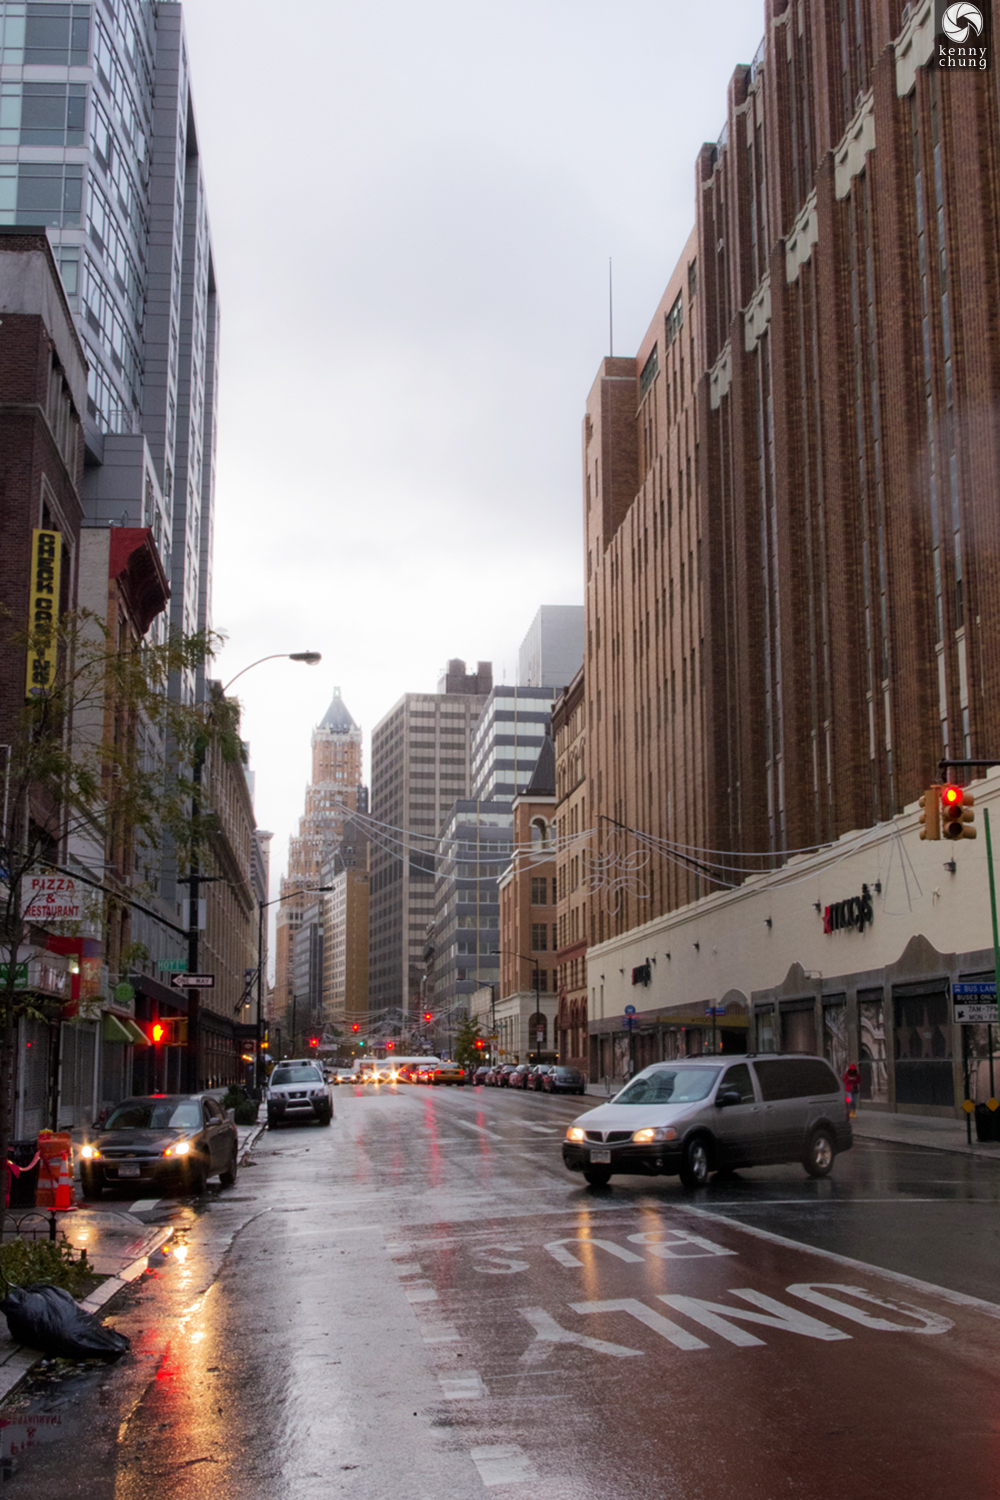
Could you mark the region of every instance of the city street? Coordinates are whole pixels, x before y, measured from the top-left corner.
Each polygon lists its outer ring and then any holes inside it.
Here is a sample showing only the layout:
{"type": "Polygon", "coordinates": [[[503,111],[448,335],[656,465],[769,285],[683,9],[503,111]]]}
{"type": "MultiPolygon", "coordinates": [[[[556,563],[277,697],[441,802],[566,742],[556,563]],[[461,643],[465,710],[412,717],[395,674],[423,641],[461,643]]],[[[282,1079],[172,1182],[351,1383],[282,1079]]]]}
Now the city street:
{"type": "Polygon", "coordinates": [[[484,1493],[578,1500],[839,1500],[845,1495],[995,1497],[1000,1453],[997,1166],[940,1152],[864,1142],[838,1160],[830,1180],[813,1182],[797,1167],[758,1168],[689,1196],[675,1179],[615,1179],[607,1190],[591,1190],[561,1167],[564,1126],[593,1101],[494,1090],[381,1086],[336,1089],[333,1127],[296,1126],[265,1134],[232,1190],[212,1190],[198,1203],[106,1201],[149,1224],[174,1222],[175,1242],[109,1316],[132,1340],[132,1353],[111,1369],[46,1373],[5,1407],[6,1494],[42,1500],[164,1500],[205,1495],[234,1500],[338,1496],[463,1500],[484,1493]]]}

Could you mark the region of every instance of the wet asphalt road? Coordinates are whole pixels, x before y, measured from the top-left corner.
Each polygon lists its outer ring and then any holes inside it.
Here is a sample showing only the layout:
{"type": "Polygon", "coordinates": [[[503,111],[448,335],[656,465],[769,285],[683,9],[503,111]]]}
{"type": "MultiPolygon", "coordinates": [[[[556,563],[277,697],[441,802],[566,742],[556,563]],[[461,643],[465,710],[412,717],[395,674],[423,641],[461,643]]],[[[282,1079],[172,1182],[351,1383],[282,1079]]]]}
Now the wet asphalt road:
{"type": "Polygon", "coordinates": [[[268,1132],[235,1187],[191,1204],[160,1204],[141,1215],[150,1223],[173,1217],[182,1254],[161,1257],[110,1319],[133,1338],[132,1354],[113,1368],[40,1379],[4,1416],[4,1454],[16,1454],[3,1494],[42,1500],[128,1500],[404,1497],[408,1500],[535,1500],[842,1500],[843,1495],[991,1500],[1000,1492],[1000,1216],[1000,1171],[993,1164],[922,1150],[863,1144],[838,1160],[832,1180],[814,1183],[797,1167],[758,1168],[689,1196],[675,1179],[616,1178],[609,1189],[592,1191],[560,1165],[561,1132],[586,1102],[498,1091],[398,1087],[336,1090],[334,1124],[268,1132]]]}

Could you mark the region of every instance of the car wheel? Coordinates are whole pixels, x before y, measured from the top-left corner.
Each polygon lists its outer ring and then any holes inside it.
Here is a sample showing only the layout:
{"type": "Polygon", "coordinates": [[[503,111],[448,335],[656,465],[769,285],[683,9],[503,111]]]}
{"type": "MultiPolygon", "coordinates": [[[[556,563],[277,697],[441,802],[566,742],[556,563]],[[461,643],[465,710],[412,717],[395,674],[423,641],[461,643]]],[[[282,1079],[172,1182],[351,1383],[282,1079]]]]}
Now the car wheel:
{"type": "Polygon", "coordinates": [[[599,1188],[608,1186],[613,1173],[610,1167],[588,1167],[583,1169],[583,1175],[589,1186],[599,1188]]]}
{"type": "Polygon", "coordinates": [[[103,1194],[102,1180],[94,1170],[83,1168],[81,1172],[81,1188],[84,1198],[92,1200],[99,1200],[103,1194]]]}
{"type": "Polygon", "coordinates": [[[187,1192],[193,1196],[202,1196],[206,1189],[206,1173],[204,1163],[199,1160],[192,1160],[187,1169],[186,1176],[187,1192]]]}
{"type": "Polygon", "coordinates": [[[707,1181],[711,1168],[709,1145],[704,1136],[695,1136],[685,1144],[680,1172],[681,1181],[684,1187],[691,1190],[704,1186],[707,1181]]]}
{"type": "Polygon", "coordinates": [[[326,1126],[330,1125],[333,1117],[333,1113],[332,1109],[327,1109],[320,1118],[321,1125],[326,1126]]]}
{"type": "Polygon", "coordinates": [[[830,1174],[833,1166],[835,1155],[835,1146],[831,1132],[825,1127],[821,1127],[813,1132],[803,1157],[803,1165],[808,1175],[814,1178],[823,1178],[830,1174]]]}
{"type": "Polygon", "coordinates": [[[234,1185],[237,1179],[238,1167],[238,1147],[234,1146],[230,1166],[227,1170],[220,1173],[220,1182],[223,1187],[230,1187],[234,1185]]]}

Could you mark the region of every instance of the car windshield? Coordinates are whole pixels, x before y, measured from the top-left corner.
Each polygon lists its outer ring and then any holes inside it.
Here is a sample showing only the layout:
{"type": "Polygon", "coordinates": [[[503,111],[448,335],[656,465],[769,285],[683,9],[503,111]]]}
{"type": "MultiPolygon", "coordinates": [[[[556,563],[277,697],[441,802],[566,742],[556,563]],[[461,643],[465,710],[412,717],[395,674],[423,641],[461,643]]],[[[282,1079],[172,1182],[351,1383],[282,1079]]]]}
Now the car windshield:
{"type": "Polygon", "coordinates": [[[128,1129],[199,1128],[202,1121],[201,1106],[197,1100],[178,1100],[174,1098],[158,1099],[139,1099],[126,1101],[115,1109],[109,1117],[104,1128],[109,1130],[128,1129]]]}
{"type": "Polygon", "coordinates": [[[614,1103],[631,1105],[678,1104],[697,1101],[706,1097],[719,1074],[720,1069],[709,1067],[697,1067],[680,1069],[661,1069],[639,1076],[616,1096],[614,1103]]]}
{"type": "Polygon", "coordinates": [[[297,1067],[278,1067],[274,1069],[270,1081],[272,1085],[292,1084],[323,1081],[317,1065],[304,1064],[297,1067]]]}

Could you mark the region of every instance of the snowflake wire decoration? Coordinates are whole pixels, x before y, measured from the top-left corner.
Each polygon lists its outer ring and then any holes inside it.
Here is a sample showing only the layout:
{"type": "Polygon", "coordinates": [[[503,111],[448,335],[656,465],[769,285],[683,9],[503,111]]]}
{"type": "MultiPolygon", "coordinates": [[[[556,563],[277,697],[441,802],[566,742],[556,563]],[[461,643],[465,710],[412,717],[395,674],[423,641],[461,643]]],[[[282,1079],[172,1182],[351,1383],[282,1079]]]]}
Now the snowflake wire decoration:
{"type": "Polygon", "coordinates": [[[625,833],[616,830],[607,835],[603,853],[584,855],[585,876],[591,893],[602,893],[605,910],[614,917],[621,910],[623,892],[627,892],[640,900],[650,900],[650,893],[645,881],[639,875],[650,863],[650,853],[646,850],[634,850],[628,853],[625,833]]]}

